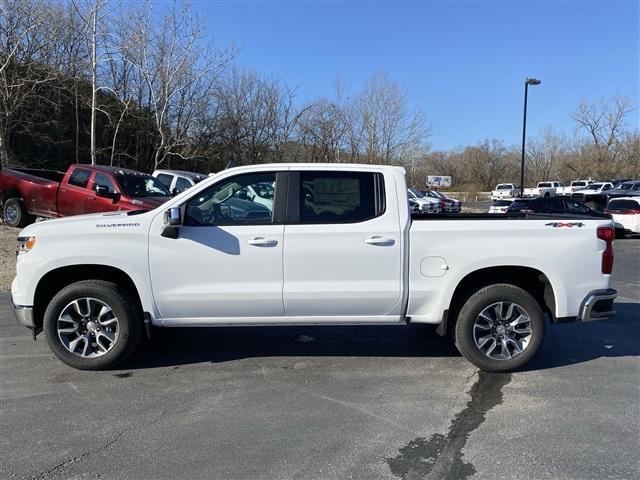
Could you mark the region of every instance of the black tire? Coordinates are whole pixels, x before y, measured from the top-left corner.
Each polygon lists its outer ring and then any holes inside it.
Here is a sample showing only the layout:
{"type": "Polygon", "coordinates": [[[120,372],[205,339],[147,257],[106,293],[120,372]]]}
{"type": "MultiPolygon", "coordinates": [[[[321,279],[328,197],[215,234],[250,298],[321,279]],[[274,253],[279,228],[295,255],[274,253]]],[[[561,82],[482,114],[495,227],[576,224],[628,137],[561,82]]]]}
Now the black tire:
{"type": "Polygon", "coordinates": [[[12,227],[16,227],[21,228],[34,222],[35,218],[31,215],[27,211],[22,200],[18,198],[8,198],[3,205],[3,219],[4,223],[12,227]]]}
{"type": "Polygon", "coordinates": [[[480,289],[471,296],[461,308],[455,327],[455,345],[464,357],[480,369],[489,372],[507,372],[517,369],[533,358],[541,345],[544,334],[544,312],[536,299],[522,288],[509,284],[493,284],[480,289]],[[483,310],[497,302],[512,302],[524,309],[530,320],[531,335],[527,345],[520,354],[509,359],[495,359],[488,356],[477,346],[474,337],[474,326],[476,319],[483,310]]]}
{"type": "Polygon", "coordinates": [[[143,327],[140,308],[130,292],[111,282],[99,280],[84,280],[69,285],[56,294],[47,306],[44,317],[44,331],[51,349],[57,358],[67,365],[80,370],[99,370],[113,368],[128,358],[140,344],[143,327]],[[94,358],[86,358],[74,353],[67,349],[60,338],[57,328],[58,318],[65,308],[73,301],[82,298],[92,298],[104,303],[110,307],[118,321],[118,335],[116,340],[107,352],[94,358]]]}

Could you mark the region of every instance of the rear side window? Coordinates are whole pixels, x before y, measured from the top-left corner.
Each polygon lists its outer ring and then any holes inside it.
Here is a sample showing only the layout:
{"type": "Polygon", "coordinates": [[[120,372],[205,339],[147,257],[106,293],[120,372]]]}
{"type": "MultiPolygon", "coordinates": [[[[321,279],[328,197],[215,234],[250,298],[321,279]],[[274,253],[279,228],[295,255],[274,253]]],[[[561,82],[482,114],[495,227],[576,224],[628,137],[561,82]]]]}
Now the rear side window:
{"type": "Polygon", "coordinates": [[[552,184],[550,183],[541,183],[537,186],[540,188],[548,188],[552,187],[552,184]]]}
{"type": "Polygon", "coordinates": [[[634,210],[640,209],[640,202],[633,200],[611,200],[607,206],[607,210],[611,211],[634,210]]]}
{"type": "Polygon", "coordinates": [[[192,186],[190,182],[186,179],[181,177],[177,177],[176,184],[175,188],[178,193],[181,193],[186,190],[192,186]]]}
{"type": "Polygon", "coordinates": [[[161,173],[159,174],[158,174],[156,178],[168,188],[170,188],[173,178],[173,176],[169,174],[161,173]]]}
{"type": "Polygon", "coordinates": [[[76,168],[72,173],[68,181],[69,184],[82,188],[86,188],[91,175],[91,171],[80,168],[76,168]]]}
{"type": "Polygon", "coordinates": [[[565,199],[567,205],[567,209],[571,211],[579,212],[583,212],[584,213],[589,211],[591,209],[585,205],[570,199],[565,199]]]}
{"type": "Polygon", "coordinates": [[[376,217],[384,213],[384,182],[381,174],[370,172],[341,172],[316,171],[312,172],[300,172],[300,224],[326,224],[355,223],[365,221],[376,217]]]}
{"type": "Polygon", "coordinates": [[[551,197],[553,198],[548,199],[548,208],[554,209],[557,210],[562,210],[566,207],[564,207],[563,199],[555,197],[551,197]]]}

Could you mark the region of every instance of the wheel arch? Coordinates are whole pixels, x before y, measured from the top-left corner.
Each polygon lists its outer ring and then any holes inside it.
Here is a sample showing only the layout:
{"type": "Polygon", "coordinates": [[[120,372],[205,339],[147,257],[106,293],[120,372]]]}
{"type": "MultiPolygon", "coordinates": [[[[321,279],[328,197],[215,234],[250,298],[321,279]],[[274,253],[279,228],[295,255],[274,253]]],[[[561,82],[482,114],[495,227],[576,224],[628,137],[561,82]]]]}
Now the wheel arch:
{"type": "Polygon", "coordinates": [[[481,268],[473,271],[464,276],[457,285],[449,303],[449,307],[444,313],[443,320],[438,328],[438,333],[442,335],[450,334],[455,325],[459,311],[470,296],[479,289],[492,284],[510,284],[520,287],[532,295],[555,324],[558,320],[556,316],[556,294],[548,277],[541,271],[535,268],[527,266],[504,265],[481,268]]]}
{"type": "Polygon", "coordinates": [[[2,191],[2,195],[1,199],[3,205],[9,198],[17,198],[22,200],[23,196],[19,190],[15,187],[10,187],[2,191]]]}
{"type": "Polygon", "coordinates": [[[42,327],[43,323],[44,313],[53,296],[63,288],[73,283],[84,280],[103,280],[111,282],[124,287],[130,292],[137,303],[137,307],[142,315],[143,309],[140,292],[132,278],[125,272],[119,268],[107,265],[95,264],[83,264],[81,265],[70,265],[59,267],[48,272],[40,279],[35,289],[33,305],[34,324],[38,327],[42,327]]]}

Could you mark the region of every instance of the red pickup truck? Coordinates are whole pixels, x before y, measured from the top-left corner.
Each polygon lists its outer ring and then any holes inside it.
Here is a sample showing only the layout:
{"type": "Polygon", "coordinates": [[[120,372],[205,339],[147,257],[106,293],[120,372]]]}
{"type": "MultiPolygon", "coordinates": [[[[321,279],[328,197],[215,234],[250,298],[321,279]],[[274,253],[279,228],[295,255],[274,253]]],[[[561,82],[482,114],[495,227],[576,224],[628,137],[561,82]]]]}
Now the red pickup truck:
{"type": "Polygon", "coordinates": [[[165,185],[150,175],[116,167],[75,164],[68,167],[66,173],[48,170],[20,169],[0,169],[0,198],[4,222],[10,226],[21,227],[33,222],[36,217],[56,217],[119,210],[137,210],[152,209],[168,200],[172,196],[165,185]]]}

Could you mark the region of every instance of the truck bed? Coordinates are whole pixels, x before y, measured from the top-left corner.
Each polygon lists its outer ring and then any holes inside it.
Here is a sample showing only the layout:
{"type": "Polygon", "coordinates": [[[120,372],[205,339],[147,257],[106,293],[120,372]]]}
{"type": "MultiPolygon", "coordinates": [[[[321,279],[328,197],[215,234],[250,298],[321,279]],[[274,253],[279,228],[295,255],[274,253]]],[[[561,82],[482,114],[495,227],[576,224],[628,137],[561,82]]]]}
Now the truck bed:
{"type": "Polygon", "coordinates": [[[25,176],[31,176],[59,183],[61,182],[65,174],[66,173],[53,170],[41,169],[37,169],[17,168],[15,169],[6,169],[3,171],[9,171],[18,172],[22,174],[21,178],[26,179],[25,176]]]}
{"type": "Polygon", "coordinates": [[[587,214],[555,214],[529,213],[514,212],[510,213],[499,214],[477,213],[462,213],[458,214],[446,213],[431,214],[415,213],[410,214],[413,221],[430,221],[453,220],[558,220],[562,219],[567,220],[602,220],[602,216],[594,216],[587,214]]]}

